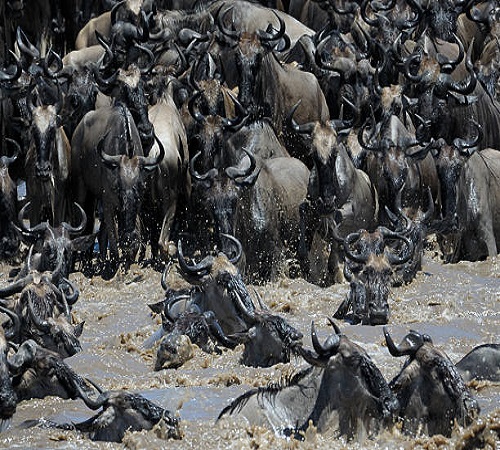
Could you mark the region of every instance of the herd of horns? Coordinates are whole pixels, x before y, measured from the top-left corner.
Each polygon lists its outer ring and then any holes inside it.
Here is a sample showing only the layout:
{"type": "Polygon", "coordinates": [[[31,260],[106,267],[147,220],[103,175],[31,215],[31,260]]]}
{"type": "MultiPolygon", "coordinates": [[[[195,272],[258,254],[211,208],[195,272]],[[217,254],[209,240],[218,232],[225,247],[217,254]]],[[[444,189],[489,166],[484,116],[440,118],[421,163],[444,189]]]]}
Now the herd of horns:
{"type": "Polygon", "coordinates": [[[96,415],[81,423],[62,424],[45,421],[33,425],[79,431],[92,440],[121,441],[127,431],[150,429],[162,422],[168,438],[183,439],[180,417],[140,395],[123,390],[107,390],[75,372],[66,360],[81,350],[79,338],[85,329],[73,316],[81,292],[70,275],[76,271],[108,280],[127,272],[134,263],[160,272],[165,299],[149,306],[163,324],[143,345],[157,350],[155,370],[178,369],[193,355],[193,343],[210,354],[243,345],[241,364],[258,367],[290,362],[291,354],[307,366],[286,381],[248,391],[221,411],[219,417],[242,416],[251,424],[264,425],[284,437],[302,439],[311,423],[321,432],[331,429],[348,439],[375,439],[379,431],[399,424],[407,434],[450,435],[456,425],[469,426],[480,415],[480,406],[466,383],[472,379],[500,381],[500,344],[481,344],[456,364],[424,334],[411,329],[398,346],[389,333],[391,287],[411,283],[420,270],[429,234],[444,263],[484,260],[500,253],[500,3],[496,0],[263,0],[259,3],[242,0],[6,0],[0,3],[0,260],[15,268],[0,286],[0,432],[8,428],[20,402],[48,396],[82,400],[96,415]],[[301,332],[269,308],[247,285],[267,283],[284,276],[299,277],[320,286],[349,282],[347,298],[334,308],[330,334],[322,344],[312,322],[308,349],[301,332]],[[388,351],[395,357],[408,357],[397,376],[388,383],[366,351],[340,332],[339,321],[365,325],[382,325],[388,351]]]}

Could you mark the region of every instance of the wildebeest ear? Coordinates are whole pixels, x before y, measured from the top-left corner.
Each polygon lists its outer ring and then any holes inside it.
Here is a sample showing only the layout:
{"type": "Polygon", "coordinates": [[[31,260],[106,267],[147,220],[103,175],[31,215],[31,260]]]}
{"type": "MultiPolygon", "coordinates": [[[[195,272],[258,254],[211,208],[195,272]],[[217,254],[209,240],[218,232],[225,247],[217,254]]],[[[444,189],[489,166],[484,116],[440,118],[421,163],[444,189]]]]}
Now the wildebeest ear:
{"type": "Polygon", "coordinates": [[[84,328],[85,321],[82,321],[74,327],[74,333],[76,337],[80,337],[83,331],[83,326],[84,328]]]}
{"type": "Polygon", "coordinates": [[[96,233],[92,233],[94,234],[78,237],[72,240],[72,244],[75,251],[84,251],[88,249],[94,245],[96,237],[96,233]]]}
{"type": "Polygon", "coordinates": [[[24,365],[30,364],[34,359],[38,345],[31,339],[24,342],[21,345],[15,355],[8,358],[9,369],[14,376],[24,365]]]}
{"type": "Polygon", "coordinates": [[[148,304],[148,306],[154,313],[159,314],[163,312],[165,307],[165,301],[163,300],[153,304],[148,304]]]}

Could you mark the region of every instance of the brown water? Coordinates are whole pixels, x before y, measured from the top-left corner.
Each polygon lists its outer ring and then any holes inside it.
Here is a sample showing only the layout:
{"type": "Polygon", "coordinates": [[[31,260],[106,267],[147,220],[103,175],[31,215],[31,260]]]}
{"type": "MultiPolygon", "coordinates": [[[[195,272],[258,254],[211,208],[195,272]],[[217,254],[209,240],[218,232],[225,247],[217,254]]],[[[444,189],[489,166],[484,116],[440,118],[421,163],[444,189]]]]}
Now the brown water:
{"type": "MultiPolygon", "coordinates": [[[[163,441],[160,430],[128,434],[122,444],[90,442],[76,432],[38,429],[21,430],[16,427],[27,419],[45,418],[60,422],[81,421],[93,414],[82,402],[55,398],[27,401],[20,404],[9,429],[0,435],[0,448],[31,449],[133,448],[202,448],[207,449],[273,448],[429,448],[455,448],[473,431],[457,430],[450,440],[441,437],[413,439],[402,435],[397,429],[383,432],[376,440],[362,443],[347,443],[330,433],[320,435],[309,429],[304,442],[288,441],[275,435],[270,431],[238,424],[228,419],[215,424],[215,419],[222,408],[234,398],[254,386],[263,386],[306,364],[300,359],[266,369],[247,368],[238,363],[242,348],[225,351],[221,356],[205,354],[199,349],[194,358],[177,370],[154,371],[155,349],[146,351],[141,350],[142,342],[158,328],[160,320],[151,316],[147,304],[163,299],[159,273],[134,267],[127,276],[107,282],[100,279],[88,280],[80,272],[71,276],[81,289],[80,299],[73,309],[78,320],[86,320],[82,340],[83,351],[66,361],[80,374],[90,378],[105,389],[126,389],[141,393],[161,406],[177,412],[181,418],[184,437],[181,441],[163,441]]],[[[423,270],[409,286],[393,289],[389,329],[397,342],[410,328],[430,334],[435,344],[446,351],[453,361],[457,361],[473,347],[485,342],[500,342],[500,256],[477,263],[461,263],[454,265],[442,265],[432,252],[426,256],[423,270]]],[[[325,317],[333,314],[347,292],[347,283],[322,289],[299,279],[292,280],[284,278],[277,282],[256,288],[273,311],[284,315],[288,321],[304,333],[306,344],[310,344],[309,332],[311,320],[315,320],[321,339],[330,331],[325,317]]],[[[403,361],[391,357],[385,347],[382,328],[339,323],[344,333],[366,349],[388,380],[398,372],[403,361]]],[[[477,383],[471,386],[482,408],[478,429],[485,429],[490,448],[500,448],[500,443],[488,429],[500,427],[500,384],[477,383]]],[[[0,265],[0,285],[6,285],[9,267],[0,265]]]]}

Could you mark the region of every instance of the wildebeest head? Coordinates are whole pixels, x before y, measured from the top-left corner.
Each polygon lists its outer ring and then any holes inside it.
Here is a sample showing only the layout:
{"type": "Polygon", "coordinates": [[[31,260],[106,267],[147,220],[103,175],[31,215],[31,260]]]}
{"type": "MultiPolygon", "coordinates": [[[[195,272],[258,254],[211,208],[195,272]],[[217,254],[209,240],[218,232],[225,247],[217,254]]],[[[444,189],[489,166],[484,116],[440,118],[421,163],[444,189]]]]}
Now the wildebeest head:
{"type": "Polygon", "coordinates": [[[94,74],[97,82],[101,90],[127,106],[131,113],[139,132],[144,154],[148,154],[154,142],[154,131],[153,126],[148,117],[148,108],[149,104],[146,96],[145,85],[143,78],[143,74],[149,72],[154,61],[154,56],[150,50],[142,46],[135,46],[147,54],[149,61],[146,67],[141,68],[135,63],[130,64],[126,69],[119,68],[106,78],[102,75],[103,69],[95,69],[94,74]]]}
{"type": "Polygon", "coordinates": [[[27,339],[32,339],[40,345],[58,353],[63,357],[69,357],[81,350],[79,338],[83,330],[84,321],[76,325],[72,325],[65,293],[55,286],[47,276],[41,276],[38,280],[34,280],[23,289],[19,302],[19,308],[22,318],[22,333],[27,339]]]}
{"type": "Polygon", "coordinates": [[[90,438],[95,441],[121,442],[126,431],[132,431],[149,430],[162,421],[167,438],[179,439],[182,437],[179,420],[169,411],[157,405],[139,394],[135,394],[120,390],[114,391],[103,391],[99,389],[99,396],[95,399],[82,389],[80,389],[80,396],[87,406],[93,410],[102,409],[98,414],[83,422],[73,425],[77,430],[87,433],[90,438]]]}
{"type": "Polygon", "coordinates": [[[381,373],[364,349],[351,341],[341,332],[332,319],[328,318],[336,333],[329,336],[322,345],[319,341],[313,321],[311,327],[311,336],[314,352],[300,347],[299,350],[304,359],[312,365],[325,368],[323,383],[327,392],[321,393],[319,399],[323,393],[331,404],[322,411],[315,411],[311,414],[314,423],[318,423],[321,417],[316,414],[325,412],[330,409],[339,408],[339,433],[352,439],[359,428],[354,424],[360,420],[368,434],[378,431],[380,427],[389,425],[394,419],[399,407],[398,401],[390,389],[381,373]],[[349,381],[351,388],[347,388],[345,384],[339,380],[349,381]],[[344,422],[344,414],[354,420],[344,422]],[[341,386],[342,393],[337,392],[337,386],[341,386]]]}
{"type": "Polygon", "coordinates": [[[255,97],[256,83],[257,76],[262,72],[262,63],[265,56],[276,46],[284,40],[286,48],[290,45],[290,40],[286,34],[285,25],[283,19],[274,13],[279,23],[279,29],[275,30],[271,23],[266,30],[258,30],[254,33],[237,31],[232,28],[227,27],[225,22],[227,17],[232,11],[233,7],[229,7],[223,11],[219,10],[217,17],[217,25],[222,39],[228,41],[232,47],[236,47],[234,53],[234,59],[236,67],[240,77],[238,98],[242,105],[249,110],[256,105],[259,99],[255,97]]]}
{"type": "Polygon", "coordinates": [[[235,265],[242,255],[241,243],[231,235],[221,234],[225,238],[229,239],[236,248],[236,255],[229,259],[226,254],[221,252],[216,256],[209,255],[197,264],[188,264],[182,252],[182,245],[179,240],[178,255],[182,276],[188,281],[199,286],[203,293],[195,302],[202,312],[212,311],[225,334],[230,334],[246,330],[247,326],[238,305],[244,305],[245,310],[254,311],[255,307],[240,272],[235,265]]]}
{"type": "Polygon", "coordinates": [[[222,239],[223,234],[235,236],[239,207],[242,201],[242,191],[255,183],[260,172],[255,157],[244,147],[241,159],[235,163],[230,164],[225,151],[221,159],[221,166],[213,167],[201,174],[195,169],[195,164],[201,153],[194,156],[190,162],[190,171],[195,191],[194,195],[198,195],[201,203],[212,219],[214,224],[216,241],[224,253],[230,254],[231,250],[228,246],[229,241],[222,239]]]}
{"type": "Polygon", "coordinates": [[[350,283],[350,291],[347,298],[338,309],[334,317],[339,318],[345,318],[350,308],[352,308],[352,320],[356,323],[361,322],[365,324],[377,325],[387,323],[389,316],[389,306],[388,301],[394,268],[398,265],[404,264],[412,257],[414,250],[414,245],[408,238],[401,233],[395,233],[384,227],[379,227],[371,233],[363,229],[347,236],[343,242],[345,254],[344,274],[350,283]],[[401,242],[404,247],[399,253],[388,243],[391,239],[401,242]]]}
{"type": "Polygon", "coordinates": [[[444,139],[431,140],[427,147],[433,154],[441,187],[442,195],[442,211],[443,219],[452,219],[456,213],[457,189],[457,183],[463,168],[469,158],[475,151],[482,138],[482,127],[475,120],[470,124],[477,130],[471,138],[455,138],[450,146],[444,139]]]}
{"type": "Polygon", "coordinates": [[[96,236],[92,235],[75,237],[83,231],[87,222],[87,218],[85,213],[81,206],[75,203],[80,219],[78,225],[74,226],[66,222],[62,222],[59,226],[55,227],[51,226],[48,222],[43,222],[29,227],[25,225],[26,210],[30,208],[30,201],[20,211],[18,215],[18,222],[20,226],[21,235],[24,242],[29,245],[42,245],[29,260],[21,273],[26,276],[31,270],[36,270],[40,272],[44,272],[48,271],[52,272],[52,280],[57,286],[62,278],[68,278],[72,269],[73,259],[73,253],[76,251],[83,251],[89,248],[94,242],[96,236]]]}
{"type": "Polygon", "coordinates": [[[92,71],[87,68],[82,69],[84,70],[72,72],[71,81],[65,96],[61,115],[64,119],[64,126],[68,137],[72,136],[73,132],[81,119],[85,114],[95,108],[95,102],[97,97],[98,89],[94,79],[92,71]]]}
{"type": "Polygon", "coordinates": [[[311,122],[298,125],[292,117],[299,106],[300,102],[292,107],[288,115],[288,123],[290,127],[308,139],[313,162],[313,167],[309,181],[308,194],[315,203],[315,208],[320,215],[330,215],[344,204],[351,192],[344,187],[351,184],[350,173],[345,167],[345,160],[348,156],[343,141],[351,125],[348,121],[341,120],[332,120],[326,123],[316,122],[311,122]]]}
{"type": "MultiPolygon", "coordinates": [[[[468,73],[466,77],[459,81],[454,80],[451,74],[458,65],[464,58],[463,46],[460,40],[456,38],[459,48],[459,54],[456,60],[434,57],[426,49],[418,48],[413,54],[406,58],[404,74],[414,87],[417,100],[416,108],[420,117],[424,119],[429,136],[438,139],[443,136],[447,141],[450,134],[456,131],[452,125],[453,108],[457,101],[453,99],[454,94],[469,95],[474,91],[477,83],[477,78],[474,71],[471,56],[473,45],[470,45],[465,58],[465,67],[468,73]],[[414,73],[415,65],[419,69],[414,73]]],[[[456,138],[452,135],[451,139],[456,138]]]]}
{"type": "Polygon", "coordinates": [[[403,428],[406,432],[415,433],[423,427],[429,435],[440,434],[450,436],[455,420],[462,426],[468,426],[479,414],[479,406],[476,400],[470,393],[454,364],[450,360],[445,353],[434,346],[430,336],[411,330],[399,346],[395,345],[387,329],[383,328],[387,345],[391,355],[396,357],[405,356],[409,357],[401,371],[389,384],[400,403],[400,415],[403,421],[403,428]]]}
{"type": "Polygon", "coordinates": [[[256,367],[269,367],[279,363],[285,363],[290,361],[290,352],[295,350],[296,346],[300,344],[303,336],[302,333],[288,323],[283,317],[269,312],[258,295],[259,302],[262,308],[252,310],[243,304],[238,296],[235,299],[239,310],[249,327],[247,331],[238,333],[237,336],[230,336],[231,339],[235,338],[236,341],[244,343],[244,351],[242,355],[241,361],[244,365],[256,367]]]}
{"type": "MultiPolygon", "coordinates": [[[[61,124],[59,114],[59,106],[55,105],[47,105],[35,106],[31,105],[31,111],[33,123],[31,130],[32,136],[32,142],[30,152],[35,152],[36,156],[34,162],[34,174],[44,180],[55,177],[53,171],[53,159],[56,155],[56,131],[61,124]]],[[[27,158],[30,158],[29,153],[27,158]]]]}
{"type": "Polygon", "coordinates": [[[457,30],[457,20],[459,15],[464,11],[464,7],[470,3],[460,0],[444,0],[439,2],[428,1],[424,2],[412,1],[411,3],[417,7],[421,18],[420,22],[421,30],[428,28],[434,38],[438,38],[444,40],[449,40],[457,30]]]}
{"type": "Polygon", "coordinates": [[[12,376],[14,377],[14,387],[20,400],[25,400],[35,398],[44,398],[48,396],[57,396],[64,399],[73,398],[77,398],[80,389],[89,390],[83,378],[78,375],[72,368],[65,363],[62,356],[56,352],[47,349],[30,339],[23,342],[9,358],[9,364],[12,376]]]}

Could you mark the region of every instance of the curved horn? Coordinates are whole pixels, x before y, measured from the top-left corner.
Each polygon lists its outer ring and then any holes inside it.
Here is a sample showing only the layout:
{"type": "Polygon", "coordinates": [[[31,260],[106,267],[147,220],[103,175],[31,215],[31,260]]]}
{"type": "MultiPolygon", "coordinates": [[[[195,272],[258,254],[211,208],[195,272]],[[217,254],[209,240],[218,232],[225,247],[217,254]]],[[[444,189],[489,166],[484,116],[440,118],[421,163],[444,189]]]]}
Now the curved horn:
{"type": "Polygon", "coordinates": [[[445,87],[449,90],[463,95],[467,95],[471,94],[474,90],[476,86],[477,82],[477,78],[471,58],[472,50],[474,46],[474,37],[471,42],[467,51],[466,62],[466,69],[469,74],[468,78],[459,82],[453,80],[449,74],[440,74],[440,80],[442,80],[445,87]]]}
{"type": "Polygon", "coordinates": [[[150,169],[154,168],[159,165],[162,161],[165,155],[165,150],[163,145],[158,136],[154,133],[155,140],[158,145],[159,149],[159,153],[155,156],[150,156],[146,157],[142,156],[138,156],[139,163],[141,168],[150,169]]]}
{"type": "Polygon", "coordinates": [[[5,307],[0,305],[0,312],[2,312],[8,316],[11,320],[13,326],[11,331],[5,333],[5,337],[7,341],[14,340],[19,336],[21,326],[21,322],[19,316],[13,311],[8,308],[5,307]]]}
{"type": "Polygon", "coordinates": [[[148,62],[144,67],[140,69],[140,73],[143,75],[150,73],[155,63],[155,59],[156,59],[154,54],[150,49],[143,45],[136,43],[134,43],[134,47],[139,50],[140,50],[146,54],[148,58],[148,62]]]}
{"type": "Polygon", "coordinates": [[[420,59],[420,57],[419,53],[414,53],[414,54],[407,57],[404,63],[404,73],[406,78],[415,83],[420,83],[423,77],[423,75],[422,74],[418,75],[413,75],[410,70],[410,67],[413,62],[419,59],[420,59]]]}
{"type": "Polygon", "coordinates": [[[346,237],[344,241],[344,250],[347,258],[357,263],[363,264],[367,262],[368,256],[367,254],[355,254],[350,248],[351,244],[358,240],[360,236],[360,232],[353,232],[346,237]]]}
{"type": "Polygon", "coordinates": [[[241,242],[234,236],[229,234],[223,233],[220,235],[230,240],[235,244],[236,248],[236,256],[228,260],[233,264],[237,264],[241,257],[243,251],[241,242]]]}
{"type": "Polygon", "coordinates": [[[230,178],[234,180],[240,178],[247,177],[254,173],[256,166],[256,160],[254,155],[249,151],[245,148],[242,148],[245,153],[246,153],[250,160],[250,166],[246,169],[241,169],[234,166],[228,167],[225,170],[226,175],[230,178]]]}
{"type": "Polygon", "coordinates": [[[340,343],[340,339],[338,334],[332,335],[328,337],[323,345],[319,341],[317,335],[315,325],[313,320],[311,326],[311,338],[314,349],[319,356],[324,357],[329,357],[334,355],[338,350],[340,343]]]}
{"type": "Polygon", "coordinates": [[[394,237],[398,239],[403,240],[406,245],[405,251],[401,252],[401,254],[397,255],[389,251],[385,252],[389,262],[391,265],[400,265],[405,263],[409,261],[413,256],[415,248],[413,243],[411,240],[399,233],[397,233],[394,237]]]}
{"type": "Polygon", "coordinates": [[[28,201],[18,213],[18,221],[23,231],[33,236],[35,235],[38,237],[49,228],[49,222],[42,222],[31,228],[26,227],[24,223],[24,219],[26,212],[27,208],[31,205],[31,201],[28,201]]]}
{"type": "Polygon", "coordinates": [[[422,345],[425,341],[423,336],[416,332],[412,331],[405,337],[399,347],[395,345],[393,340],[388,331],[387,327],[383,326],[383,330],[386,341],[387,346],[389,351],[392,356],[397,357],[409,355],[413,355],[422,345]]]}
{"type": "Polygon", "coordinates": [[[458,150],[461,153],[470,156],[472,153],[466,150],[476,147],[482,140],[483,136],[483,130],[481,125],[477,121],[473,120],[472,125],[477,129],[476,134],[473,138],[469,139],[462,139],[458,138],[454,139],[453,144],[458,150]]]}
{"type": "Polygon", "coordinates": [[[230,291],[231,298],[235,303],[235,305],[240,313],[242,314],[244,321],[252,325],[258,322],[258,318],[256,315],[254,310],[252,310],[245,305],[240,296],[236,291],[230,291]]]}
{"type": "Polygon", "coordinates": [[[216,177],[218,172],[216,168],[213,168],[201,175],[196,171],[195,166],[196,161],[202,154],[201,149],[198,153],[191,158],[189,165],[190,173],[192,178],[198,181],[211,181],[216,177]]]}
{"type": "Polygon", "coordinates": [[[67,303],[71,306],[73,306],[79,298],[80,292],[78,288],[75,283],[64,277],[63,277],[62,281],[64,281],[66,285],[70,287],[71,293],[65,293],[61,286],[61,290],[63,293],[66,299],[67,303]]]}
{"type": "Polygon", "coordinates": [[[293,117],[302,100],[299,100],[290,110],[287,116],[287,122],[288,126],[298,133],[303,134],[310,135],[313,131],[315,126],[315,122],[310,122],[302,124],[297,124],[293,117]]]}
{"type": "Polygon", "coordinates": [[[34,59],[38,59],[40,57],[40,53],[38,49],[30,42],[22,29],[18,25],[16,35],[16,41],[21,52],[26,54],[30,56],[34,59]]]}
{"type": "Polygon", "coordinates": [[[258,30],[257,33],[261,41],[267,42],[272,41],[276,41],[280,39],[284,36],[286,31],[285,24],[284,20],[279,16],[275,10],[271,10],[279,22],[279,29],[274,33],[261,30],[258,30]]]}
{"type": "Polygon", "coordinates": [[[108,132],[99,142],[97,146],[97,150],[101,158],[101,159],[108,168],[112,168],[113,169],[119,166],[122,156],[123,155],[108,155],[104,150],[104,142],[106,139],[109,132],[108,132]]]}
{"type": "Polygon", "coordinates": [[[10,82],[15,81],[20,78],[20,77],[22,73],[22,66],[20,60],[15,53],[11,50],[9,50],[9,53],[14,57],[16,69],[14,73],[10,74],[4,70],[0,70],[0,82],[5,81],[10,82]]]}
{"type": "Polygon", "coordinates": [[[110,16],[111,20],[111,25],[113,25],[116,23],[117,15],[119,8],[125,4],[127,0],[123,0],[118,2],[112,7],[110,16]]]}
{"type": "Polygon", "coordinates": [[[452,73],[455,69],[461,62],[463,59],[465,54],[463,45],[461,41],[455,33],[452,33],[453,37],[458,46],[459,50],[457,58],[454,60],[450,60],[446,58],[441,54],[438,53],[437,58],[438,58],[438,62],[441,68],[441,71],[445,71],[448,73],[452,73]]]}
{"type": "Polygon", "coordinates": [[[6,287],[0,289],[0,297],[8,297],[12,295],[16,294],[22,291],[27,285],[33,281],[33,274],[28,274],[28,275],[18,280],[6,287]]]}
{"type": "Polygon", "coordinates": [[[363,0],[360,9],[361,16],[364,22],[370,26],[376,28],[378,28],[379,24],[377,18],[373,19],[368,16],[367,9],[368,6],[372,7],[371,2],[371,0],[363,0]]]}
{"type": "MultiPolygon", "coordinates": [[[[96,38],[99,44],[104,48],[105,52],[103,56],[99,60],[96,66],[102,70],[106,70],[111,64],[115,58],[114,54],[109,44],[104,36],[96,29],[95,34],[96,38]],[[105,56],[109,57],[107,63],[103,66],[105,56]]],[[[100,72],[96,71],[95,75],[98,75],[102,81],[102,77],[100,77],[100,72]]],[[[101,84],[105,84],[104,80],[101,84]]],[[[116,72],[117,77],[118,72],[116,72]]]]}
{"type": "Polygon", "coordinates": [[[195,102],[200,98],[203,92],[204,91],[198,91],[193,94],[188,103],[188,109],[190,114],[198,123],[202,123],[206,122],[206,117],[200,112],[198,108],[196,108],[195,102]]]}
{"type": "Polygon", "coordinates": [[[202,261],[197,264],[189,265],[185,259],[182,250],[182,244],[180,239],[178,242],[178,258],[179,264],[182,270],[189,275],[193,275],[197,277],[201,277],[209,273],[212,267],[214,260],[212,256],[205,257],[202,261]]]}
{"type": "Polygon", "coordinates": [[[333,328],[334,330],[337,335],[341,335],[342,334],[341,331],[334,321],[333,318],[327,317],[328,320],[330,324],[333,328]]]}
{"type": "Polygon", "coordinates": [[[96,410],[103,406],[107,402],[109,398],[109,393],[101,391],[97,399],[91,399],[88,395],[82,388],[79,383],[75,383],[75,387],[77,391],[79,397],[83,400],[87,407],[93,410],[96,410]]]}
{"type": "Polygon", "coordinates": [[[53,79],[57,78],[59,74],[63,68],[63,62],[59,54],[57,54],[51,47],[42,62],[43,69],[46,76],[53,79]],[[50,67],[54,60],[56,63],[56,69],[52,70],[50,67]]]}
{"type": "Polygon", "coordinates": [[[61,226],[71,234],[76,234],[81,233],[84,229],[87,223],[87,216],[85,212],[81,206],[76,202],[74,202],[74,204],[79,212],[80,212],[81,220],[79,225],[75,227],[66,222],[61,222],[61,226]]]}
{"type": "MultiPolygon", "coordinates": [[[[380,152],[381,150],[378,146],[372,145],[369,143],[365,141],[365,130],[367,127],[370,119],[367,119],[363,125],[360,128],[358,132],[358,141],[361,146],[362,147],[366,150],[368,150],[374,152],[380,152]]],[[[371,133],[371,136],[373,136],[373,133],[371,133]]]]}
{"type": "Polygon", "coordinates": [[[233,10],[234,6],[231,6],[225,10],[223,14],[219,14],[221,10],[224,5],[224,3],[219,9],[217,13],[217,21],[216,21],[218,29],[227,37],[234,41],[238,41],[240,37],[241,33],[238,31],[229,29],[225,26],[224,21],[225,18],[228,13],[233,10]]]}
{"type": "Polygon", "coordinates": [[[239,342],[230,338],[230,337],[225,334],[215,316],[214,311],[205,311],[203,314],[209,326],[209,331],[215,338],[219,343],[228,348],[232,349],[236,347],[239,342]]]}

